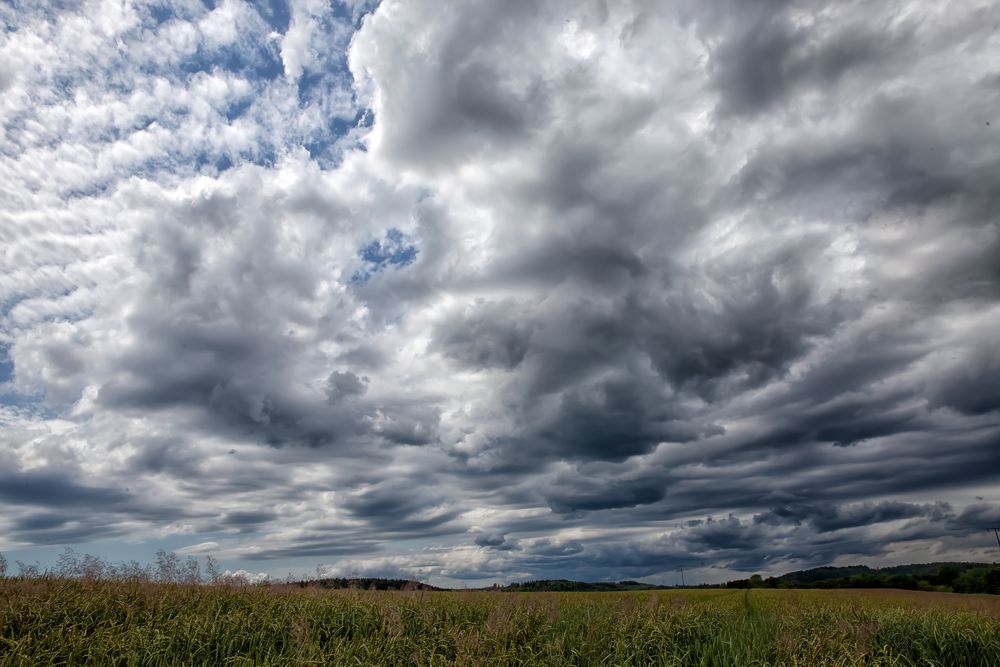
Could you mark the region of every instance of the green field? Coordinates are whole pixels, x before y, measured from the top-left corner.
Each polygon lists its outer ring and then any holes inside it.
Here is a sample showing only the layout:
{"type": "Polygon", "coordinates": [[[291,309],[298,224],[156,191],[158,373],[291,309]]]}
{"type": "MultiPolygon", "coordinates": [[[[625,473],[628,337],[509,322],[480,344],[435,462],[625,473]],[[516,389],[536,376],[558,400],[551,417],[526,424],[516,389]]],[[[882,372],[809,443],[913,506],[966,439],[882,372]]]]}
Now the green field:
{"type": "Polygon", "coordinates": [[[890,591],[689,590],[612,593],[537,593],[332,591],[291,586],[249,587],[9,579],[0,581],[0,665],[678,665],[1000,665],[1000,597],[890,591]]]}

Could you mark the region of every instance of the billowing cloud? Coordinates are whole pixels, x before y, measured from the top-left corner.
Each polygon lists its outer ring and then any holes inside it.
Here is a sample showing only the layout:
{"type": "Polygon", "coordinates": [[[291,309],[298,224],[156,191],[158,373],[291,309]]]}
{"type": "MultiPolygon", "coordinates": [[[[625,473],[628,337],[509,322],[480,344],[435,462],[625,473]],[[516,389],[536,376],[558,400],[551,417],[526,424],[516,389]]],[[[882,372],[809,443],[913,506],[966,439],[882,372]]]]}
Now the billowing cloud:
{"type": "Polygon", "coordinates": [[[834,562],[988,557],[1000,443],[1000,227],[995,214],[1000,197],[1000,43],[990,2],[970,0],[943,9],[922,3],[684,2],[432,2],[110,3],[0,8],[7,29],[0,44],[0,453],[3,550],[130,539],[216,553],[242,567],[417,576],[450,581],[544,576],[643,577],[696,567],[705,578],[834,562]]]}

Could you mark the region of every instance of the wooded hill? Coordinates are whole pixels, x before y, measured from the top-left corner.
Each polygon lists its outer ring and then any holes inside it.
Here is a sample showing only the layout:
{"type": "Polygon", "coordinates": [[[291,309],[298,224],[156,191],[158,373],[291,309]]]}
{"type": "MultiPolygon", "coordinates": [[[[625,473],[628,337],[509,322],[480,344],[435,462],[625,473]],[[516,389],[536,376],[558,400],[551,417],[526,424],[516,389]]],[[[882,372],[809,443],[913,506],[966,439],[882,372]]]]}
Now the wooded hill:
{"type": "MultiPolygon", "coordinates": [[[[700,584],[696,588],[889,588],[944,592],[1000,594],[1000,565],[965,562],[936,562],[875,568],[861,565],[840,567],[822,567],[788,573],[777,577],[762,578],[758,575],[715,585],[700,584]]],[[[651,584],[630,580],[611,582],[587,582],[562,579],[543,579],[473,589],[502,592],[604,592],[666,589],[675,587],[651,584]]],[[[390,590],[449,590],[410,580],[366,578],[336,578],[299,582],[300,586],[313,585],[338,589],[390,590]]]]}
{"type": "MultiPolygon", "coordinates": [[[[1000,565],[966,562],[935,562],[875,568],[866,566],[824,567],[792,572],[776,577],[763,578],[758,575],[717,585],[698,584],[698,588],[889,588],[945,592],[1000,594],[1000,565]]],[[[571,591],[587,592],[645,590],[669,588],[674,586],[661,586],[634,581],[602,582],[585,582],[560,579],[530,581],[494,587],[490,589],[505,592],[548,592],[571,591]]]]}
{"type": "Polygon", "coordinates": [[[310,586],[317,586],[329,589],[389,590],[406,591],[419,590],[434,591],[447,590],[413,580],[377,578],[324,578],[313,580],[297,582],[301,587],[310,586]]]}
{"type": "Polygon", "coordinates": [[[569,591],[592,592],[648,590],[661,588],[665,587],[635,581],[603,582],[584,582],[561,579],[555,580],[539,580],[516,583],[485,589],[509,592],[552,592],[569,591]]]}
{"type": "Polygon", "coordinates": [[[1000,594],[1000,565],[964,562],[937,562],[894,566],[882,568],[872,568],[865,566],[823,567],[793,572],[777,577],[762,578],[756,575],[750,578],[726,582],[725,587],[732,588],[889,588],[945,592],[1000,594]]]}

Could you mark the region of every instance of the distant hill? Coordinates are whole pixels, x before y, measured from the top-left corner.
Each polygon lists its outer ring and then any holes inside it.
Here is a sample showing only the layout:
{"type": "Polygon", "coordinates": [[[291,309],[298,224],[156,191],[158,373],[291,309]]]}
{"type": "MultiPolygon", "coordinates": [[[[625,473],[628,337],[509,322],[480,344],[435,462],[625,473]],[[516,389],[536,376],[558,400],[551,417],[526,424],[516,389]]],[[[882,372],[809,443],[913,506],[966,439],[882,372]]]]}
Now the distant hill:
{"type": "Polygon", "coordinates": [[[975,568],[981,568],[990,564],[970,562],[934,562],[930,563],[910,564],[877,568],[860,565],[837,567],[822,567],[788,573],[775,578],[779,581],[798,584],[807,584],[838,579],[843,579],[855,576],[908,575],[923,576],[936,576],[944,569],[951,568],[960,573],[975,568]]]}
{"type": "MultiPolygon", "coordinates": [[[[560,579],[561,580],[541,580],[492,586],[469,590],[516,592],[592,591],[590,592],[613,591],[647,590],[661,587],[634,581],[604,582],[585,582],[560,579]]],[[[330,589],[390,590],[404,591],[409,590],[441,591],[456,590],[438,587],[412,580],[376,578],[325,578],[294,582],[301,587],[314,586],[330,589]]]]}
{"type": "Polygon", "coordinates": [[[1000,566],[991,564],[966,562],[935,562],[875,568],[860,565],[841,567],[823,567],[788,573],[780,576],[763,579],[756,574],[752,578],[729,581],[724,585],[728,588],[895,588],[927,591],[1000,594],[1000,566]]]}
{"type": "Polygon", "coordinates": [[[504,586],[496,586],[487,590],[497,590],[507,592],[599,592],[645,590],[650,590],[664,587],[629,580],[616,582],[584,582],[561,579],[554,580],[539,580],[508,584],[504,586]]]}
{"type": "Polygon", "coordinates": [[[313,580],[297,582],[301,586],[317,586],[329,589],[389,590],[404,591],[418,590],[433,591],[447,590],[412,580],[376,578],[325,578],[313,580]]]}
{"type": "MultiPolygon", "coordinates": [[[[702,584],[696,587],[703,588],[888,588],[966,593],[985,593],[1000,594],[1000,565],[970,562],[934,562],[874,568],[862,565],[835,567],[829,566],[791,572],[775,577],[762,578],[758,575],[715,585],[702,584]]],[[[492,586],[473,590],[505,592],[604,592],[652,590],[674,588],[628,580],[613,582],[587,582],[562,579],[544,579],[492,586]]],[[[403,591],[411,590],[434,591],[453,590],[406,579],[356,578],[328,578],[296,582],[300,587],[317,586],[329,589],[388,590],[403,591]]]]}

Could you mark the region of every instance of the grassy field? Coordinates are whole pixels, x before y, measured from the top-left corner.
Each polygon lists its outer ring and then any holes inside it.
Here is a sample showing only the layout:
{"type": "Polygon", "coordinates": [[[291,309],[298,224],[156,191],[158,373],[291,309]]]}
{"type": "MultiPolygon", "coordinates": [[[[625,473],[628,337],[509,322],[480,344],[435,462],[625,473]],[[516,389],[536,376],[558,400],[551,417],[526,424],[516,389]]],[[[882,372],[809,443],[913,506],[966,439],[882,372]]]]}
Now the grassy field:
{"type": "Polygon", "coordinates": [[[691,590],[614,593],[523,593],[330,591],[293,587],[220,587],[10,579],[0,582],[0,665],[703,665],[1000,665],[1000,597],[891,591],[691,590]]]}

